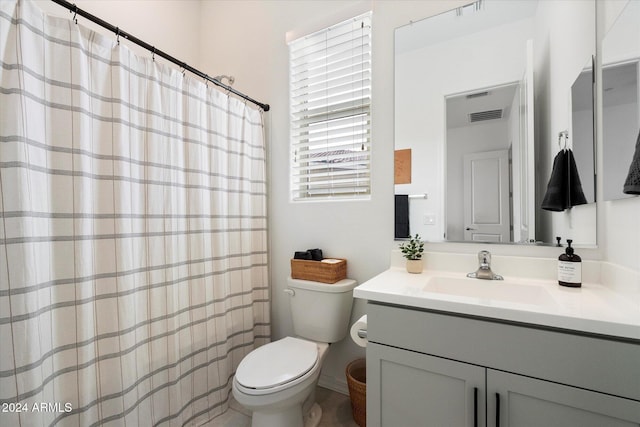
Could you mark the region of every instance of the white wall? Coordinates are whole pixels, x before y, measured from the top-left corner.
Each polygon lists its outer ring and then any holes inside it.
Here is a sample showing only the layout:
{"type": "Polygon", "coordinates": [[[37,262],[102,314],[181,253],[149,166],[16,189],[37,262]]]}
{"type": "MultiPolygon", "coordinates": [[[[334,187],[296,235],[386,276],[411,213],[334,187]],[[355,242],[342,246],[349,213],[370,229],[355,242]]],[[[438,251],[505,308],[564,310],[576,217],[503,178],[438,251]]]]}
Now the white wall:
{"type": "Polygon", "coordinates": [[[604,22],[602,26],[605,30],[599,37],[607,36],[603,43],[603,51],[601,57],[604,65],[638,58],[638,52],[640,52],[640,39],[637,18],[640,11],[640,3],[636,0],[632,1],[626,0],[608,0],[607,2],[603,2],[599,5],[602,12],[604,22]]]}
{"type": "Polygon", "coordinates": [[[634,197],[623,193],[623,186],[629,171],[628,166],[633,158],[636,140],[638,136],[638,103],[628,103],[619,105],[612,105],[603,109],[603,138],[605,149],[603,158],[604,166],[604,177],[603,200],[613,200],[634,197]]]}
{"type": "MultiPolygon", "coordinates": [[[[78,7],[116,26],[138,38],[190,65],[199,68],[200,60],[200,23],[199,19],[201,4],[200,0],[165,0],[161,1],[145,0],[130,0],[126,1],[110,0],[72,0],[78,7]]],[[[47,0],[35,0],[36,4],[47,13],[68,18],[74,16],[67,9],[47,0]]],[[[78,15],[78,24],[91,28],[103,34],[107,34],[115,40],[115,35],[83,18],[78,15]]],[[[151,57],[149,52],[121,39],[121,43],[140,55],[151,57]]]]}
{"type": "Polygon", "coordinates": [[[593,111],[590,107],[589,109],[573,110],[571,128],[569,131],[571,136],[569,144],[573,151],[577,168],[586,200],[591,204],[595,199],[594,163],[593,136],[593,111]]]}
{"type": "MultiPolygon", "coordinates": [[[[630,81],[622,90],[636,92],[636,98],[634,103],[619,103],[614,100],[613,105],[608,101],[603,108],[603,141],[606,148],[604,152],[604,191],[603,196],[605,200],[609,200],[633,197],[622,193],[622,187],[629,169],[620,166],[628,163],[633,156],[640,117],[640,110],[637,105],[640,100],[640,86],[637,78],[634,85],[630,81]]],[[[625,1],[612,2],[606,10],[606,17],[610,21],[605,24],[607,30],[602,45],[602,62],[604,66],[623,62],[640,61],[640,33],[637,20],[640,15],[640,2],[629,2],[625,1]],[[625,6],[623,15],[619,15],[623,6],[625,6]]]]}

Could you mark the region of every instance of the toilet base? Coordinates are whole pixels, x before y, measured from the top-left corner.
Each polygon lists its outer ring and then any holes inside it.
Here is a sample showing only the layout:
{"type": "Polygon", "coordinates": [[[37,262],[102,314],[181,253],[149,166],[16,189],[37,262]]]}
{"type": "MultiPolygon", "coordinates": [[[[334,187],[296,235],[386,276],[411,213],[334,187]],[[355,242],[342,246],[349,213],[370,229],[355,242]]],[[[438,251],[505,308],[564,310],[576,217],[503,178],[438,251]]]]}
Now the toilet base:
{"type": "Polygon", "coordinates": [[[322,415],[322,410],[318,403],[314,403],[310,410],[304,417],[304,427],[316,427],[319,425],[322,415]]]}
{"type": "Polygon", "coordinates": [[[273,412],[254,411],[252,415],[252,427],[280,427],[284,426],[299,427],[304,427],[303,420],[302,409],[301,405],[295,405],[285,410],[273,412]]]}
{"type": "Polygon", "coordinates": [[[318,427],[322,416],[322,409],[317,403],[313,403],[308,413],[303,415],[301,406],[297,405],[285,411],[269,412],[254,411],[252,415],[252,427],[280,427],[284,426],[291,427],[318,427]]]}

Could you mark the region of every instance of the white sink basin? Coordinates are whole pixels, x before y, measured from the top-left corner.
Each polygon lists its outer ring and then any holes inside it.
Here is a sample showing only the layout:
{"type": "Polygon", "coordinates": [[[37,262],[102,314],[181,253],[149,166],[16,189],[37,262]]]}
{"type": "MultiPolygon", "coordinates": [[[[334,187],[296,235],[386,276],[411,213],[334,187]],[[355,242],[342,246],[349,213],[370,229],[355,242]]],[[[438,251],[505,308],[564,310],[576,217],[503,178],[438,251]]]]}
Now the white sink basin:
{"type": "Polygon", "coordinates": [[[530,305],[552,305],[556,303],[547,290],[541,286],[533,284],[529,285],[519,284],[508,281],[481,280],[479,279],[438,276],[434,276],[429,278],[422,290],[425,292],[485,300],[491,300],[530,305]]]}

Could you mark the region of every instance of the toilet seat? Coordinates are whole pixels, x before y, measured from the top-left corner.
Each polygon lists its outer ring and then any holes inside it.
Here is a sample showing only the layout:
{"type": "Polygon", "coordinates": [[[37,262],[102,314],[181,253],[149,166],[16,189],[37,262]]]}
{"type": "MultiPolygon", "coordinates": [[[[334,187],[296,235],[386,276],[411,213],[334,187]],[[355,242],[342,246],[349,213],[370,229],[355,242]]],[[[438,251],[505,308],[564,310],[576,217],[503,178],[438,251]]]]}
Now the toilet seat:
{"type": "Polygon", "coordinates": [[[235,374],[235,381],[247,392],[254,394],[262,394],[276,391],[298,382],[318,364],[318,348],[316,343],[292,337],[287,337],[258,348],[247,355],[241,362],[235,374]]]}

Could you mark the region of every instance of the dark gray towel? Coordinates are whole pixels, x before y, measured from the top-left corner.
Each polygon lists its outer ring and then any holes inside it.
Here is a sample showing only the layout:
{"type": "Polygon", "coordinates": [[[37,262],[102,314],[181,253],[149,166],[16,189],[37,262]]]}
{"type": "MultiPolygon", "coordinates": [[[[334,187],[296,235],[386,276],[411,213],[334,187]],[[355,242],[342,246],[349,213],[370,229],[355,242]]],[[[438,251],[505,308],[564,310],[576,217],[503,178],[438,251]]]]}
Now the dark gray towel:
{"type": "Polygon", "coordinates": [[[562,149],[556,156],[553,163],[552,172],[542,204],[542,209],[559,212],[575,206],[587,203],[582,187],[574,157],[571,149],[562,149]]]}
{"type": "Polygon", "coordinates": [[[410,230],[409,225],[409,202],[408,195],[395,195],[395,238],[405,238],[409,237],[410,230]]]}
{"type": "Polygon", "coordinates": [[[636,144],[635,151],[629,170],[628,175],[626,179],[624,184],[623,191],[626,194],[640,195],[640,132],[639,132],[636,144]]]}
{"type": "Polygon", "coordinates": [[[547,186],[546,192],[542,202],[542,209],[559,212],[565,210],[568,206],[569,193],[568,195],[567,177],[569,176],[568,169],[568,160],[566,150],[561,150],[554,159],[551,176],[547,186]]]}

